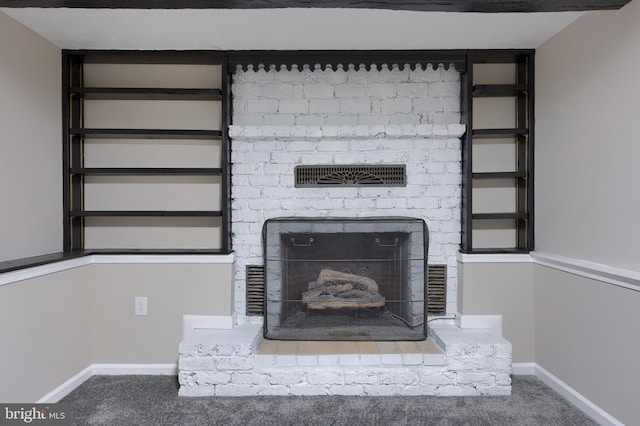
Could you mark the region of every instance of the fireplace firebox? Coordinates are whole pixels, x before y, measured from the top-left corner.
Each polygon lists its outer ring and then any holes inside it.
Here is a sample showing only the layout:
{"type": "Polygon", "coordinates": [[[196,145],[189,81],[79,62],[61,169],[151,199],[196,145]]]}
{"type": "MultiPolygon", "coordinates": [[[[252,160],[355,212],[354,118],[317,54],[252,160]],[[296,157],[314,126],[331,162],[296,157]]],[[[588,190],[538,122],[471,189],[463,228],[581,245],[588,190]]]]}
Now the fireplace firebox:
{"type": "Polygon", "coordinates": [[[423,219],[401,217],[351,218],[310,218],[290,217],[269,219],[264,223],[263,234],[265,265],[265,303],[264,338],[279,340],[422,340],[426,338],[426,316],[428,229],[423,219]]]}

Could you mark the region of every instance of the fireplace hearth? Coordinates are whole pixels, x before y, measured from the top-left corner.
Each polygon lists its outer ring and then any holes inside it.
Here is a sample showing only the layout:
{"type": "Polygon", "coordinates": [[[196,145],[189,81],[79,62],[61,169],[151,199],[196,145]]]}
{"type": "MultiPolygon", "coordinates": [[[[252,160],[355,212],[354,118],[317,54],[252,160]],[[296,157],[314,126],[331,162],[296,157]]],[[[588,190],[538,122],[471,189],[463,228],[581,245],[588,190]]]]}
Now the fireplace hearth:
{"type": "Polygon", "coordinates": [[[264,223],[263,233],[266,283],[264,338],[280,340],[422,340],[426,338],[426,263],[428,247],[428,231],[424,220],[402,217],[365,218],[291,218],[272,218],[264,223]]]}

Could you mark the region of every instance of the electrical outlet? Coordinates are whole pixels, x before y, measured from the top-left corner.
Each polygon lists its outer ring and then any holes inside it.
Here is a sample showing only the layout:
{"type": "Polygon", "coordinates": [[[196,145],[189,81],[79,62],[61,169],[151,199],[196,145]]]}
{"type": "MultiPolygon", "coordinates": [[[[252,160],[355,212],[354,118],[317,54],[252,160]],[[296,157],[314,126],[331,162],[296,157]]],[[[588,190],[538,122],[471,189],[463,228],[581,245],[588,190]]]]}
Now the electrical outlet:
{"type": "Polygon", "coordinates": [[[136,296],[134,300],[134,306],[135,304],[134,311],[136,316],[146,316],[147,314],[147,297],[141,296],[136,296]]]}

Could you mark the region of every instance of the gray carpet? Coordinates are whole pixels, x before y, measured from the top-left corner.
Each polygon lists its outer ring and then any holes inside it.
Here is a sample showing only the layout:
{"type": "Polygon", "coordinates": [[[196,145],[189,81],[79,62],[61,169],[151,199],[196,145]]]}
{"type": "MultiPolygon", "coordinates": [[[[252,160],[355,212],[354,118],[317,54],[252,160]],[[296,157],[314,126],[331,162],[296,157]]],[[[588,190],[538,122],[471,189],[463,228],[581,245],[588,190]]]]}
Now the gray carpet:
{"type": "Polygon", "coordinates": [[[69,403],[73,425],[172,425],[276,425],[427,425],[434,426],[457,425],[540,425],[548,426],[595,425],[597,424],[533,376],[513,376],[513,394],[508,397],[352,397],[334,396],[278,397],[178,397],[177,392],[177,378],[172,376],[94,376],[76,389],[61,401],[69,403]]]}

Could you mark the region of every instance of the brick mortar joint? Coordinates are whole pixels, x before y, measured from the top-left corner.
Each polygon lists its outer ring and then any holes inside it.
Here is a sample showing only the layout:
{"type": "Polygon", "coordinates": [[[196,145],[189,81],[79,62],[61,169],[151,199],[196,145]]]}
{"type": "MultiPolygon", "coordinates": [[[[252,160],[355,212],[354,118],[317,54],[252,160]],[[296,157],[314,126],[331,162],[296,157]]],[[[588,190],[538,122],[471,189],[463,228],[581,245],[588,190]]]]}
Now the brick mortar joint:
{"type": "Polygon", "coordinates": [[[329,139],[334,140],[346,139],[351,140],[361,140],[399,138],[405,139],[409,138],[420,139],[426,138],[433,139],[441,139],[460,138],[465,132],[466,128],[464,124],[456,123],[452,124],[414,124],[396,125],[314,126],[247,126],[233,125],[229,126],[229,136],[233,139],[247,141],[284,140],[296,141],[329,139]]]}

